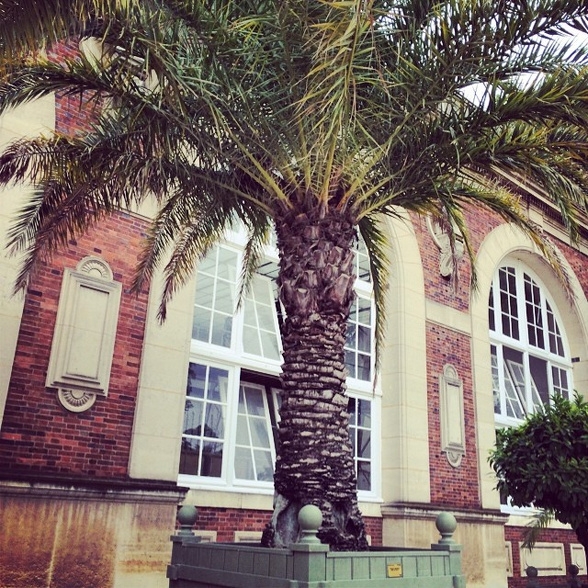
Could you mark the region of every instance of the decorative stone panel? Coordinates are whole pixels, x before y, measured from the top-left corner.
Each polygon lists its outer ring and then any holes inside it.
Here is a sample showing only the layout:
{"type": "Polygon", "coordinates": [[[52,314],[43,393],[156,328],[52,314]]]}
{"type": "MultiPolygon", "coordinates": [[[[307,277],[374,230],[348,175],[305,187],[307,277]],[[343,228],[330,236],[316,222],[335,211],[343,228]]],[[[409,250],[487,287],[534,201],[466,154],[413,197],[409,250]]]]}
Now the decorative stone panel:
{"type": "Polygon", "coordinates": [[[456,368],[450,364],[446,364],[439,378],[441,423],[441,449],[445,453],[450,464],[454,467],[459,467],[466,450],[463,392],[463,382],[458,376],[456,368]]]}
{"type": "Polygon", "coordinates": [[[75,270],[65,269],[64,274],[46,381],[46,387],[58,388],[58,398],[65,408],[73,412],[80,412],[88,409],[95,403],[96,394],[107,396],[111,369],[121,292],[121,284],[114,281],[112,272],[107,263],[100,258],[89,256],[80,261],[75,270]]]}

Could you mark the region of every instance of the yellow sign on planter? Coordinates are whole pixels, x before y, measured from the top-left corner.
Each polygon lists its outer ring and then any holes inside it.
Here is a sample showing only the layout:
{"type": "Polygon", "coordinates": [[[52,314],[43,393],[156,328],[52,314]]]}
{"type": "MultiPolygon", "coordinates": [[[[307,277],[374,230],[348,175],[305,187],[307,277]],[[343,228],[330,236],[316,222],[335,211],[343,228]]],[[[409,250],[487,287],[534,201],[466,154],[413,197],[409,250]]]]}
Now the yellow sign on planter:
{"type": "Polygon", "coordinates": [[[387,567],[387,577],[390,578],[395,578],[402,577],[402,565],[399,563],[395,563],[393,564],[388,564],[387,567]]]}

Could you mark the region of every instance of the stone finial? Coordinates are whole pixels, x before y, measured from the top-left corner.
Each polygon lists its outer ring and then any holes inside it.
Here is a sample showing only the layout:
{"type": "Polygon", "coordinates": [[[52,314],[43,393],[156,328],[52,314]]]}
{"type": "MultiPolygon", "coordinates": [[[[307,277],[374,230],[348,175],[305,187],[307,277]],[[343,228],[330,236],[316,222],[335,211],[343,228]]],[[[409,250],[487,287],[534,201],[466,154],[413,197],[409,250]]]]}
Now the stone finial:
{"type": "Polygon", "coordinates": [[[197,508],[192,505],[183,505],[179,510],[177,514],[177,520],[180,526],[178,533],[178,535],[192,535],[194,534],[192,530],[197,518],[197,508]]]}
{"type": "Polygon", "coordinates": [[[318,530],[322,523],[322,514],[319,508],[314,505],[310,504],[302,507],[299,512],[298,517],[298,521],[301,532],[301,537],[298,543],[307,544],[320,544],[320,541],[317,536],[318,530]]]}
{"type": "Polygon", "coordinates": [[[453,514],[446,512],[441,512],[436,519],[436,526],[442,538],[437,543],[443,545],[456,543],[452,538],[457,526],[457,522],[455,517],[453,514]]]}

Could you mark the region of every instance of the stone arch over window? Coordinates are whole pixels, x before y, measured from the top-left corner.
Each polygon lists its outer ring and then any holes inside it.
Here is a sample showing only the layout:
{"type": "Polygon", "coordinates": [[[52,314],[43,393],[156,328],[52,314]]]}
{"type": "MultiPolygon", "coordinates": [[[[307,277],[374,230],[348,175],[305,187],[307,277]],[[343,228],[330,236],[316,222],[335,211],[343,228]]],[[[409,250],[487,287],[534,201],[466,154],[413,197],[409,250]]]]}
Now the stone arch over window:
{"type": "Polygon", "coordinates": [[[555,273],[549,266],[528,237],[521,231],[509,225],[501,225],[488,234],[481,245],[477,258],[478,290],[472,294],[471,306],[472,318],[472,358],[477,420],[478,454],[482,503],[484,508],[499,508],[499,498],[494,489],[495,479],[487,460],[488,452],[494,446],[495,430],[494,401],[492,379],[492,364],[488,298],[498,268],[512,262],[529,269],[531,274],[539,277],[542,287],[557,310],[561,327],[566,334],[570,358],[573,362],[573,373],[574,387],[580,391],[585,391],[588,385],[588,302],[574,273],[562,254],[561,262],[570,277],[575,296],[573,301],[569,300],[555,273]]]}

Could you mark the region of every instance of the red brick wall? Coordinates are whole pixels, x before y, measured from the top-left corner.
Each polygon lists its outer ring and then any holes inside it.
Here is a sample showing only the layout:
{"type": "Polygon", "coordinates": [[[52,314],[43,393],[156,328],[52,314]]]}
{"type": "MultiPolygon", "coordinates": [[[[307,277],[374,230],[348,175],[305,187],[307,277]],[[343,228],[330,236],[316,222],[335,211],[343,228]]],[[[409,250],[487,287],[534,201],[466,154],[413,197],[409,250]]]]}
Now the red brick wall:
{"type": "MultiPolygon", "coordinates": [[[[527,584],[527,577],[524,569],[521,569],[521,562],[519,548],[519,543],[524,541],[526,529],[522,527],[505,526],[505,540],[512,543],[513,569],[513,577],[508,579],[508,584],[509,588],[526,588],[527,584]]],[[[543,530],[538,539],[539,542],[550,542],[564,544],[564,550],[566,570],[568,566],[572,563],[571,556],[570,544],[577,544],[578,540],[574,532],[570,530],[557,529],[543,530]]],[[[567,580],[571,576],[558,576],[540,577],[540,581],[552,585],[569,586],[567,580]]],[[[588,578],[584,573],[583,575],[578,576],[581,582],[586,582],[588,578]]]]}
{"type": "Polygon", "coordinates": [[[427,379],[429,418],[429,450],[431,485],[431,500],[433,505],[467,508],[480,508],[480,499],[478,477],[474,400],[472,387],[471,368],[470,337],[429,322],[427,326],[427,379]],[[466,445],[466,452],[459,467],[455,468],[449,464],[445,454],[441,450],[441,426],[439,376],[443,373],[443,366],[448,363],[454,366],[463,384],[464,414],[466,445]]]}
{"type": "MultiPolygon", "coordinates": [[[[68,135],[74,135],[82,133],[90,128],[92,121],[95,120],[95,112],[102,106],[102,101],[96,98],[96,93],[87,91],[82,93],[67,94],[63,92],[57,93],[55,103],[56,131],[68,135]]],[[[55,61],[75,60],[79,53],[77,41],[55,45],[49,53],[49,58],[55,61]]]]}
{"type": "MultiPolygon", "coordinates": [[[[234,531],[247,531],[262,532],[271,516],[270,512],[263,510],[246,510],[227,508],[220,508],[198,507],[198,514],[195,529],[202,531],[206,530],[217,531],[217,542],[234,542],[234,531]]],[[[382,546],[382,523],[380,518],[372,517],[365,517],[366,533],[371,536],[372,546],[382,546]]]]}
{"type": "Polygon", "coordinates": [[[147,293],[136,295],[129,292],[140,243],[144,232],[144,222],[128,214],[118,214],[102,222],[99,229],[93,230],[77,241],[70,241],[66,250],[54,256],[51,264],[43,264],[31,283],[26,298],[0,439],[0,470],[17,471],[69,474],[84,476],[126,477],[137,388],[147,302],[147,293]],[[64,267],[75,268],[80,259],[88,255],[100,256],[111,266],[116,281],[122,282],[122,294],[108,397],[98,397],[94,406],[88,412],[72,413],[61,406],[54,390],[44,388],[64,267]]]}

